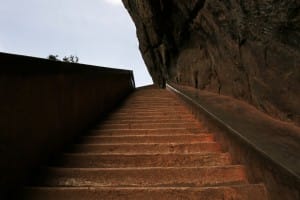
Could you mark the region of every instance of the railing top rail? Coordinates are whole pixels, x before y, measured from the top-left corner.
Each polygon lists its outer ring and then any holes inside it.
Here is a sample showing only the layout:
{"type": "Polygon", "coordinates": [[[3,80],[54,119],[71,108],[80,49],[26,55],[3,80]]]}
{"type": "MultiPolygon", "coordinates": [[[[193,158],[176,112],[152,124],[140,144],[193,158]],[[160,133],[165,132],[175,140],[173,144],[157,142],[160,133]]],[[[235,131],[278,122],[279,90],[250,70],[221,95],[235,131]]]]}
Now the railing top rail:
{"type": "Polygon", "coordinates": [[[58,72],[62,73],[62,72],[66,73],[73,72],[82,72],[86,71],[105,72],[121,74],[128,74],[133,76],[132,70],[118,69],[99,66],[95,66],[86,64],[75,63],[77,64],[59,61],[55,61],[47,59],[28,56],[5,53],[0,52],[0,73],[6,72],[15,73],[23,73],[30,72],[34,71],[35,73],[40,72],[54,72],[52,73],[58,72]],[[22,66],[26,65],[26,67],[22,66]]]}

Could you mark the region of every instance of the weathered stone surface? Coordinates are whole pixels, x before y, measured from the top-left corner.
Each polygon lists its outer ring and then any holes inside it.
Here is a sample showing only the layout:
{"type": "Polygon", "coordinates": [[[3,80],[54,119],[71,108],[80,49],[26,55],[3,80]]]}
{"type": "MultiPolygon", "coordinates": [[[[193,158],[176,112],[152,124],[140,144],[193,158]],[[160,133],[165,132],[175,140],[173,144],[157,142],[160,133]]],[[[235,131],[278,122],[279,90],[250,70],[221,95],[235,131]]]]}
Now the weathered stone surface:
{"type": "Polygon", "coordinates": [[[300,125],[300,95],[299,91],[300,83],[300,0],[294,0],[246,0],[236,1],[230,0],[123,0],[124,4],[135,22],[142,55],[155,83],[163,86],[167,80],[226,95],[232,96],[247,102],[255,106],[259,109],[273,116],[283,120],[292,120],[300,125]]]}
{"type": "Polygon", "coordinates": [[[151,199],[169,200],[173,199],[200,200],[249,200],[254,198],[258,200],[268,200],[268,192],[263,184],[258,184],[248,181],[248,173],[245,166],[234,162],[219,143],[214,142],[213,134],[196,134],[203,130],[196,125],[202,123],[193,119],[193,115],[184,105],[180,104],[180,99],[165,90],[161,90],[156,87],[146,87],[138,89],[113,113],[107,119],[100,124],[110,125],[110,127],[100,125],[95,127],[97,133],[93,132],[89,135],[83,135],[82,139],[58,160],[49,167],[27,188],[21,199],[82,199],[86,200],[103,199],[132,200],[136,199],[140,200],[151,199]],[[120,120],[118,113],[122,113],[126,110],[127,114],[122,116],[121,120],[131,120],[137,111],[144,112],[144,117],[133,120],[133,124],[148,123],[144,121],[154,116],[153,111],[158,105],[162,108],[160,112],[165,119],[176,116],[182,117],[181,113],[164,113],[165,109],[174,110],[179,108],[190,117],[178,118],[179,123],[188,122],[179,133],[179,129],[168,123],[161,127],[162,123],[156,125],[151,122],[147,122],[153,127],[140,129],[133,127],[128,127],[124,129],[120,127],[121,121],[117,124],[111,120],[117,116],[120,120]],[[194,135],[186,131],[190,129],[195,129],[194,135]],[[170,109],[170,105],[174,105],[173,109],[170,109]],[[148,102],[141,100],[146,98],[148,102]],[[98,131],[98,126],[102,131],[98,131]],[[136,108],[130,111],[132,107],[136,108]],[[140,122],[137,120],[145,120],[140,122]]]}

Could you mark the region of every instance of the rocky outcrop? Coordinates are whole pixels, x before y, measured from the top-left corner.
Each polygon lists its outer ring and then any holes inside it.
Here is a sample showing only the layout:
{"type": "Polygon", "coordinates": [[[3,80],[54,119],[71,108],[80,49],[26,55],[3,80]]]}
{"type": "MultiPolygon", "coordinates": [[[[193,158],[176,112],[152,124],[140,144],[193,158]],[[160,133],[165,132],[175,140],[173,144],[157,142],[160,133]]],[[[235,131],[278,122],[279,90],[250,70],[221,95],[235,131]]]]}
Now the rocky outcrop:
{"type": "Polygon", "coordinates": [[[228,95],[247,102],[267,113],[284,120],[292,120],[300,125],[300,19],[300,0],[242,0],[238,1],[230,0],[122,0],[136,25],[138,38],[140,43],[140,50],[154,82],[163,87],[166,81],[171,81],[224,95],[228,95]]]}

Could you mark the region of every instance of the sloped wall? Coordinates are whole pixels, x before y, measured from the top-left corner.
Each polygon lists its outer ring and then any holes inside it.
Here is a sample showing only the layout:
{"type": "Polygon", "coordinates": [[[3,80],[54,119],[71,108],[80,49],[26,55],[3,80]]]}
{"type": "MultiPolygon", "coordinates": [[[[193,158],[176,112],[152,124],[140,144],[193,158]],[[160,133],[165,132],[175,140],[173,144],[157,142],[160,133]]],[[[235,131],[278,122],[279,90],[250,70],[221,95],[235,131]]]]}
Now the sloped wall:
{"type": "Polygon", "coordinates": [[[229,0],[146,0],[122,0],[136,25],[141,52],[154,82],[163,87],[166,81],[172,81],[182,85],[188,85],[196,88],[234,97],[250,103],[259,109],[279,119],[294,122],[300,125],[300,44],[300,0],[243,0],[239,1],[229,0]]]}
{"type": "Polygon", "coordinates": [[[63,145],[67,143],[99,119],[114,107],[134,89],[133,75],[132,71],[121,70],[77,64],[73,64],[29,57],[6,54],[0,53],[0,165],[1,169],[0,174],[0,197],[8,194],[9,190],[15,192],[17,187],[23,183],[29,174],[29,172],[42,162],[47,160],[48,156],[60,151],[63,145]]]}

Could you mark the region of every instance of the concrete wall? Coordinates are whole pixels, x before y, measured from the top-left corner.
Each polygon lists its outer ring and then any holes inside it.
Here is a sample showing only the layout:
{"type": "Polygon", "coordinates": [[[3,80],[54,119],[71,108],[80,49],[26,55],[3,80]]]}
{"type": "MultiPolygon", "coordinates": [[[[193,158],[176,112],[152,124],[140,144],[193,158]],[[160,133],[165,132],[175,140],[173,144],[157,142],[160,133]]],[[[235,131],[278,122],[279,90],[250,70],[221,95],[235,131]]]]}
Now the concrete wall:
{"type": "Polygon", "coordinates": [[[13,55],[0,53],[0,168],[0,197],[9,190],[19,186],[26,180],[31,170],[57,152],[60,151],[63,146],[92,125],[116,105],[120,101],[134,89],[133,71],[119,70],[78,64],[74,64],[22,56],[13,55]]]}

